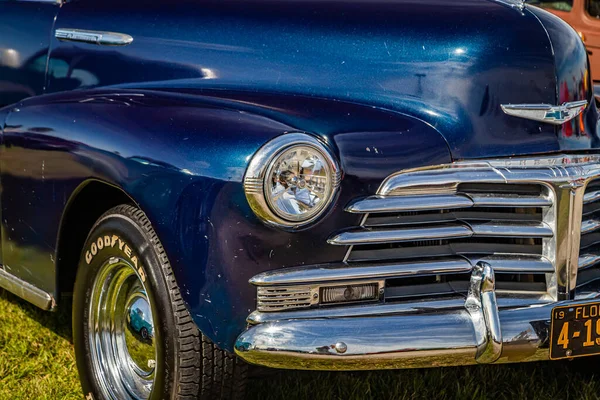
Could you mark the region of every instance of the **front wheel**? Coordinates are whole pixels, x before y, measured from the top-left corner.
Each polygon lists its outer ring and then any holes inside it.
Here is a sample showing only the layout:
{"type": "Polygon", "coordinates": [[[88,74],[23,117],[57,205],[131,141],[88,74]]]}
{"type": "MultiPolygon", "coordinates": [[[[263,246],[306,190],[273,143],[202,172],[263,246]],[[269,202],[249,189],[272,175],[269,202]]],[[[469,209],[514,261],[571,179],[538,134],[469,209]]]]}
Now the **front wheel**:
{"type": "Polygon", "coordinates": [[[224,399],[242,398],[247,367],[232,355],[219,349],[200,333],[192,320],[182,299],[165,252],[148,219],[142,211],[130,205],[121,205],[110,210],[97,221],[90,232],[79,263],[74,291],[73,320],[74,343],[81,384],[87,399],[224,399]]]}

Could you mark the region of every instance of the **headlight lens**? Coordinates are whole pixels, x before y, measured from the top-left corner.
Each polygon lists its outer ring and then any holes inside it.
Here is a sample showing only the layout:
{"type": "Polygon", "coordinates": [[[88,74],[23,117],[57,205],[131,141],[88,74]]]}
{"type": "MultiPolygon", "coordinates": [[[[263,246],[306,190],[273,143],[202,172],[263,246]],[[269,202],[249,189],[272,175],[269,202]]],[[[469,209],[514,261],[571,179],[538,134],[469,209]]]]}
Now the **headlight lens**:
{"type": "Polygon", "coordinates": [[[315,221],[327,208],[332,202],[340,182],[340,171],[336,161],[327,148],[318,140],[310,135],[299,133],[289,133],[274,139],[259,150],[250,163],[244,179],[244,186],[247,198],[254,212],[267,223],[275,226],[297,228],[315,221]]]}
{"type": "Polygon", "coordinates": [[[329,202],[332,192],[332,180],[331,171],[326,161],[326,157],[317,150],[311,147],[299,145],[290,148],[277,157],[265,178],[265,195],[272,210],[286,220],[295,221],[300,221],[308,219],[321,211],[329,202]]]}

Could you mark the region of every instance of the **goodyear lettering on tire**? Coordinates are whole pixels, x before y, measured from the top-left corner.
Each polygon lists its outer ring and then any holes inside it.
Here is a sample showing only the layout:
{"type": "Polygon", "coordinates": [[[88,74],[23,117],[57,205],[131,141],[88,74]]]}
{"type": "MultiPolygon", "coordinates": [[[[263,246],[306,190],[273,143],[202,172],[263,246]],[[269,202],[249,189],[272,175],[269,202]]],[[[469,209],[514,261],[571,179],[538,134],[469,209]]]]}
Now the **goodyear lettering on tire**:
{"type": "Polygon", "coordinates": [[[117,235],[106,235],[97,238],[91,243],[85,254],[85,260],[88,265],[90,264],[99,251],[105,248],[114,248],[116,245],[122,251],[129,260],[136,268],[143,283],[146,281],[146,277],[142,267],[138,263],[138,259],[136,255],[134,255],[132,248],[128,243],[117,235]]]}

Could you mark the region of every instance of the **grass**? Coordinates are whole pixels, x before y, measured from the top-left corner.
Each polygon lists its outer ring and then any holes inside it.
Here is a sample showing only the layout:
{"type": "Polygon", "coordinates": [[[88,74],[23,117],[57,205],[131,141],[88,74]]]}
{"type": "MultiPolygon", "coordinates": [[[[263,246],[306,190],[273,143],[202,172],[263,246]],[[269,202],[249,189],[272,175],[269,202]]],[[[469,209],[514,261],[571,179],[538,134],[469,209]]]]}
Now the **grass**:
{"type": "Polygon", "coordinates": [[[73,348],[71,342],[71,326],[68,309],[58,313],[46,313],[0,289],[0,399],[82,399],[82,395],[78,379],[73,348]]]}
{"type": "MultiPolygon", "coordinates": [[[[249,387],[250,399],[309,399],[313,400],[404,399],[544,399],[552,398],[573,399],[600,399],[600,359],[591,358],[586,361],[566,362],[554,362],[413,370],[354,373],[280,372],[261,371],[260,377],[252,378],[249,387]]],[[[10,294],[0,290],[0,399],[82,399],[71,341],[70,314],[68,307],[57,313],[45,313],[10,294]]]]}

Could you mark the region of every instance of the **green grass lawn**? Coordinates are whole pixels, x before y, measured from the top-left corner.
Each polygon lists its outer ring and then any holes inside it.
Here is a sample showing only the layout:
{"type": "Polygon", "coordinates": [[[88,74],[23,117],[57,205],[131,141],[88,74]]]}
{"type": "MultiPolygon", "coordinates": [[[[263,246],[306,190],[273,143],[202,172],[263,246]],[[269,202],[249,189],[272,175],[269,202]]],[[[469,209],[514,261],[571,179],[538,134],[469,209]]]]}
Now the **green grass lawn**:
{"type": "MultiPolygon", "coordinates": [[[[251,381],[249,388],[250,399],[311,399],[379,399],[495,399],[499,398],[510,399],[518,398],[537,399],[559,398],[564,399],[600,399],[600,365],[600,361],[592,358],[584,362],[556,362],[452,368],[358,373],[320,373],[310,372],[262,373],[251,381]]],[[[0,290],[0,399],[79,399],[83,397],[80,391],[71,339],[70,310],[66,309],[57,313],[45,313],[9,294],[0,290]]]]}

